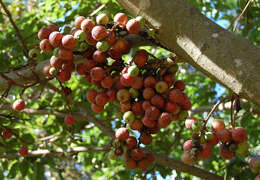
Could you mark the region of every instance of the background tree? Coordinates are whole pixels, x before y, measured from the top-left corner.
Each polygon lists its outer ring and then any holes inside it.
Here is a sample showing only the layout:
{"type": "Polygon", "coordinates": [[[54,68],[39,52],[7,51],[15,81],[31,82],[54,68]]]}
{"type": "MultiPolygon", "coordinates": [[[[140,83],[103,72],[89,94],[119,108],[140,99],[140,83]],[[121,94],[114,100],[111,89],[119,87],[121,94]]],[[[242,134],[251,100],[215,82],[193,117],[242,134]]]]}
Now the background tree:
{"type": "MultiPolygon", "coordinates": [[[[173,37],[164,29],[156,29],[153,19],[157,12],[153,13],[154,1],[143,1],[139,4],[134,1],[118,1],[133,14],[130,14],[115,1],[34,1],[29,0],[25,1],[1,1],[0,27],[1,31],[0,53],[1,57],[0,66],[1,75],[0,82],[2,93],[9,96],[1,96],[0,113],[2,137],[5,130],[12,130],[13,137],[6,139],[1,137],[1,166],[0,175],[2,179],[16,178],[41,179],[52,177],[78,179],[95,179],[99,178],[110,179],[154,178],[175,176],[180,179],[196,176],[203,178],[209,177],[220,178],[214,175],[233,177],[240,179],[252,178],[256,176],[248,170],[248,159],[234,158],[229,161],[225,161],[219,156],[218,148],[214,148],[210,159],[198,162],[197,168],[183,164],[179,161],[183,152],[182,147],[183,142],[191,137],[191,132],[185,130],[184,122],[172,123],[153,137],[153,142],[147,148],[155,153],[156,163],[146,171],[135,170],[134,172],[127,170],[122,159],[112,160],[108,156],[110,142],[114,135],[114,130],[121,126],[120,117],[116,104],[109,104],[101,114],[95,114],[90,109],[90,104],[86,99],[85,94],[88,89],[92,89],[93,85],[86,83],[85,78],[74,73],[70,80],[64,86],[71,88],[72,94],[68,98],[64,97],[61,86],[56,79],[48,81],[44,78],[40,70],[49,62],[50,54],[43,53],[35,62],[28,62],[28,50],[38,46],[39,41],[36,35],[39,29],[53,23],[62,27],[66,24],[73,24],[75,17],[80,15],[93,17],[97,14],[106,11],[112,17],[118,12],[124,12],[130,17],[139,13],[147,19],[147,26],[152,25],[156,30],[156,36],[167,49],[174,50],[175,46],[171,46],[172,39],[167,43],[166,39],[173,37]],[[23,97],[26,103],[26,108],[21,112],[12,112],[11,105],[15,100],[23,97]],[[76,120],[75,126],[71,127],[64,124],[64,117],[69,113],[67,105],[68,101],[72,109],[72,114],[76,120]],[[27,157],[21,157],[17,152],[22,145],[27,146],[30,151],[27,157]],[[6,76],[14,81],[13,86],[7,83],[6,76]],[[140,10],[133,8],[132,4],[136,5],[140,10]],[[211,170],[214,174],[210,173],[204,170],[211,170]]],[[[247,1],[239,1],[233,0],[225,2],[219,1],[215,2],[190,0],[189,2],[209,18],[231,31],[236,24],[235,36],[241,36],[248,39],[255,45],[259,45],[259,1],[252,1],[241,18],[237,19],[246,6],[247,1]]],[[[180,63],[177,79],[184,80],[186,84],[185,91],[193,104],[193,108],[189,113],[203,120],[212,107],[222,97],[230,95],[231,91],[227,90],[203,74],[188,63],[180,63]]],[[[236,116],[236,126],[242,126],[247,130],[250,144],[250,156],[255,156],[259,149],[259,109],[247,101],[242,101],[242,108],[236,116]]],[[[172,56],[170,52],[157,46],[163,46],[156,41],[152,46],[142,47],[158,58],[165,58],[172,56]]],[[[221,119],[228,124],[230,120],[230,103],[225,103],[212,115],[216,118],[221,119]]],[[[256,69],[260,66],[258,62],[246,78],[253,76],[253,86],[249,86],[250,94],[259,92],[259,74],[256,69]]],[[[187,54],[179,54],[182,61],[191,63],[201,71],[206,72],[204,67],[191,61],[187,54]]],[[[256,56],[249,58],[249,62],[259,59],[259,48],[249,45],[249,51],[256,56]]],[[[212,72],[205,73],[237,93],[240,93],[228,85],[219,78],[212,72]]],[[[258,104],[259,96],[253,97],[243,92],[242,96],[258,104]]],[[[177,22],[183,21],[186,17],[180,17],[176,15],[177,22]]],[[[172,4],[176,3],[185,6],[185,2],[173,1],[172,4]]],[[[237,44],[233,45],[232,52],[236,50],[237,44]]],[[[190,21],[186,19],[185,23],[190,26],[190,21]]],[[[147,44],[146,40],[142,39],[141,43],[147,44]]],[[[220,43],[211,42],[218,47],[220,43]]],[[[242,68],[244,73],[248,68],[242,68]]],[[[184,33],[187,28],[181,29],[184,33]]],[[[201,39],[207,34],[202,34],[201,39]]],[[[134,39],[135,44],[138,39],[134,39]]]]}

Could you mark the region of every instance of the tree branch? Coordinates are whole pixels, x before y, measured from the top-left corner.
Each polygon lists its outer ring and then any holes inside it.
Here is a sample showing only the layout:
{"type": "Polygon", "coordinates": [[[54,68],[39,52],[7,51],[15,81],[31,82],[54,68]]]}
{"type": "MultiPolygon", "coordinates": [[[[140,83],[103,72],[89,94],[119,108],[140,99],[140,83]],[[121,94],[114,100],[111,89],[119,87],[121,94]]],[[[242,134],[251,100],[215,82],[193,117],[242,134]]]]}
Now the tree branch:
{"type": "MultiPolygon", "coordinates": [[[[156,159],[156,163],[161,164],[159,165],[167,166],[174,169],[184,172],[190,173],[192,175],[197,176],[203,178],[209,177],[212,179],[222,179],[222,178],[212,173],[206,171],[202,169],[192,166],[187,165],[180,161],[158,154],[154,154],[156,159]]],[[[94,117],[88,110],[84,108],[79,104],[76,105],[80,108],[80,112],[75,112],[71,115],[75,116],[76,120],[81,121],[87,121],[92,122],[103,132],[107,135],[113,137],[114,137],[114,130],[106,125],[101,121],[94,117]]],[[[21,111],[30,114],[48,114],[52,112],[45,110],[27,109],[23,109],[25,110],[21,111]]],[[[38,152],[36,153],[32,153],[31,156],[41,156],[44,154],[51,154],[52,151],[46,150],[45,150],[40,153],[38,152]]],[[[58,116],[62,116],[62,117],[66,115],[66,112],[62,112],[52,111],[53,114],[58,116]]],[[[0,156],[0,157],[13,158],[18,157],[17,154],[14,154],[10,155],[0,156]]],[[[0,105],[0,109],[10,109],[11,107],[12,106],[4,105],[0,105]]],[[[57,153],[63,153],[61,152],[54,152],[57,153]]]]}
{"type": "MultiPolygon", "coordinates": [[[[106,146],[98,147],[78,147],[71,148],[66,151],[60,148],[58,148],[55,150],[40,149],[35,151],[29,151],[28,155],[25,157],[32,157],[49,156],[55,156],[59,154],[64,155],[67,153],[71,153],[88,152],[100,152],[107,151],[111,148],[107,145],[106,146]]],[[[22,157],[21,156],[19,153],[13,153],[15,154],[0,155],[0,158],[5,158],[10,159],[22,157]]]]}
{"type": "Polygon", "coordinates": [[[22,35],[20,31],[16,25],[14,21],[10,12],[2,1],[3,0],[0,0],[0,3],[8,17],[14,29],[15,30],[18,37],[25,51],[25,55],[29,60],[28,49],[22,35]]]}
{"type": "Polygon", "coordinates": [[[242,39],[234,34],[224,29],[213,22],[200,13],[197,9],[190,5],[187,0],[160,0],[147,0],[143,1],[135,0],[117,0],[120,4],[134,16],[140,15],[144,17],[151,26],[155,28],[157,32],[156,36],[161,43],[180,57],[217,82],[223,85],[241,97],[253,102],[260,107],[260,77],[259,73],[260,63],[260,48],[251,44],[248,40],[242,39]]]}

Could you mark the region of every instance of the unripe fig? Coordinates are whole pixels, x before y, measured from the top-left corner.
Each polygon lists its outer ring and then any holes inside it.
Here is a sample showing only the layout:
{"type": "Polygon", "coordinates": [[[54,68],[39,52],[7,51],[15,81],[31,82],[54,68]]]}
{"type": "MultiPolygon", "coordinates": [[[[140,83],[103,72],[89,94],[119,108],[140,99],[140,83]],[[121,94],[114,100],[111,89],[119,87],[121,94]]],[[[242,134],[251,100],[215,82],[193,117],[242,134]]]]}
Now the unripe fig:
{"type": "Polygon", "coordinates": [[[158,119],[160,115],[160,113],[159,109],[154,106],[152,106],[148,108],[145,112],[145,116],[151,120],[152,121],[154,121],[158,119]]]}
{"type": "Polygon", "coordinates": [[[100,113],[104,110],[104,106],[100,106],[94,103],[92,103],[91,106],[91,108],[94,112],[99,113],[100,113]]]}
{"type": "Polygon", "coordinates": [[[75,45],[75,40],[73,36],[71,35],[65,35],[64,37],[63,35],[62,42],[63,47],[64,47],[68,49],[73,49],[75,45]]]}
{"type": "Polygon", "coordinates": [[[40,40],[47,39],[48,39],[51,32],[48,28],[41,28],[38,32],[38,37],[40,40]]]}
{"type": "Polygon", "coordinates": [[[110,76],[108,76],[104,78],[101,82],[101,86],[104,88],[111,88],[113,85],[114,81],[112,77],[110,76]]]}
{"type": "Polygon", "coordinates": [[[41,50],[45,52],[53,51],[52,50],[53,48],[48,39],[43,39],[42,41],[41,39],[40,45],[39,45],[41,50]]]}
{"type": "Polygon", "coordinates": [[[52,78],[52,76],[49,72],[49,71],[51,67],[50,65],[46,65],[45,67],[44,65],[43,71],[44,75],[49,78],[52,78]]]}
{"type": "Polygon", "coordinates": [[[133,123],[135,119],[135,115],[132,111],[128,111],[126,112],[125,112],[123,116],[123,120],[127,123],[133,123]]]}
{"type": "Polygon", "coordinates": [[[251,159],[249,164],[251,169],[253,173],[258,173],[260,169],[260,158],[259,157],[255,157],[251,159]]]}
{"type": "Polygon", "coordinates": [[[120,102],[120,110],[123,114],[124,113],[130,110],[131,110],[131,106],[130,102],[123,102],[125,103],[120,102]]]}
{"type": "Polygon", "coordinates": [[[155,30],[151,28],[150,27],[147,31],[149,37],[154,37],[155,35],[155,30]]]}
{"type": "Polygon", "coordinates": [[[132,87],[138,90],[142,88],[143,86],[143,79],[140,77],[134,77],[134,85],[133,83],[132,87]]]}
{"type": "Polygon", "coordinates": [[[59,72],[57,76],[58,80],[62,83],[63,83],[69,80],[71,76],[71,73],[63,70],[59,72]]]}
{"type": "Polygon", "coordinates": [[[236,142],[240,142],[245,141],[249,138],[247,138],[247,134],[246,130],[242,127],[237,127],[233,129],[232,128],[231,134],[232,132],[232,139],[236,142]]]}
{"type": "Polygon", "coordinates": [[[124,39],[117,39],[115,43],[114,43],[112,47],[114,50],[123,54],[128,54],[130,51],[131,47],[128,41],[124,39]]]}
{"type": "Polygon", "coordinates": [[[131,19],[127,22],[126,27],[127,31],[131,34],[137,34],[139,33],[141,29],[141,25],[140,22],[135,19],[131,19]]]}
{"type": "Polygon", "coordinates": [[[79,49],[77,50],[82,51],[86,51],[89,47],[89,45],[84,41],[83,41],[79,43],[79,49]]]}
{"type": "Polygon", "coordinates": [[[84,19],[82,22],[80,27],[82,31],[89,33],[91,32],[95,25],[95,23],[92,19],[86,18],[88,19],[84,19]]]}
{"type": "Polygon", "coordinates": [[[25,146],[21,146],[19,150],[19,154],[22,156],[27,156],[28,154],[28,148],[25,146]]]}
{"type": "Polygon", "coordinates": [[[113,31],[111,32],[110,32],[107,38],[107,42],[109,45],[113,45],[116,41],[116,35],[114,31],[113,31]]]}
{"type": "Polygon", "coordinates": [[[150,107],[152,106],[150,102],[151,101],[147,101],[147,100],[143,102],[142,107],[144,111],[145,109],[145,111],[150,107]]]}
{"type": "Polygon", "coordinates": [[[134,148],[136,149],[132,149],[131,152],[131,156],[134,160],[138,161],[142,159],[144,156],[143,150],[140,148],[134,148]]]}
{"type": "Polygon", "coordinates": [[[106,93],[108,97],[108,99],[111,103],[111,101],[115,101],[116,99],[116,90],[115,89],[111,89],[106,92],[106,93]]]}
{"type": "Polygon", "coordinates": [[[138,89],[137,91],[135,88],[131,88],[130,87],[129,92],[132,98],[137,98],[139,95],[138,89]]]}
{"type": "Polygon", "coordinates": [[[90,74],[92,79],[96,81],[100,81],[104,78],[105,74],[104,70],[102,69],[104,68],[99,67],[95,67],[91,69],[90,74]]]}
{"type": "Polygon", "coordinates": [[[123,127],[118,129],[117,128],[115,135],[116,138],[120,140],[124,140],[123,141],[127,139],[129,136],[129,132],[127,128],[123,127]]]}
{"type": "Polygon", "coordinates": [[[158,127],[160,128],[164,128],[168,126],[171,122],[172,121],[172,117],[170,113],[164,112],[162,113],[161,114],[158,120],[158,127]]]}
{"type": "Polygon", "coordinates": [[[108,101],[108,96],[104,93],[99,93],[101,94],[97,94],[97,96],[95,98],[95,103],[100,106],[104,106],[108,101]]]}
{"type": "Polygon", "coordinates": [[[50,60],[50,64],[51,66],[56,68],[61,69],[63,63],[62,60],[55,56],[52,56],[50,60]]]}
{"type": "Polygon", "coordinates": [[[180,80],[177,80],[176,82],[175,80],[174,87],[182,91],[184,91],[185,87],[185,85],[184,81],[180,80]]]}
{"type": "Polygon", "coordinates": [[[138,169],[142,170],[140,171],[145,171],[148,167],[150,164],[150,163],[147,159],[143,159],[137,162],[137,164],[138,169]]]}
{"type": "Polygon", "coordinates": [[[143,125],[141,121],[141,120],[136,118],[135,121],[130,124],[130,127],[131,129],[140,131],[143,125]]]}
{"type": "Polygon", "coordinates": [[[160,81],[156,83],[155,88],[158,93],[164,93],[168,91],[168,84],[164,81],[160,81]]]}
{"type": "Polygon", "coordinates": [[[7,129],[3,131],[2,136],[4,139],[8,139],[12,137],[13,134],[11,130],[9,129],[7,129]]]}
{"type": "Polygon", "coordinates": [[[178,114],[178,112],[180,112],[179,114],[179,119],[182,120],[186,120],[189,115],[188,111],[182,110],[181,113],[179,107],[180,106],[177,106],[177,110],[172,113],[174,114],[178,114]]]}
{"type": "Polygon", "coordinates": [[[115,24],[119,24],[121,27],[125,27],[127,23],[128,19],[126,15],[123,13],[118,13],[114,16],[114,20],[113,18],[115,24]]]}
{"type": "Polygon", "coordinates": [[[25,103],[22,99],[18,99],[15,101],[14,102],[12,106],[12,109],[16,111],[20,111],[24,109],[25,107],[25,103]]]}
{"type": "Polygon", "coordinates": [[[196,118],[194,117],[190,117],[186,119],[185,122],[185,127],[188,129],[192,130],[192,124],[195,122],[200,121],[196,118]]]}
{"type": "Polygon", "coordinates": [[[198,157],[204,159],[209,158],[210,154],[211,156],[211,151],[210,147],[206,144],[203,144],[202,147],[203,148],[200,152],[199,150],[198,157]]]}
{"type": "Polygon", "coordinates": [[[71,115],[67,115],[64,120],[64,123],[68,125],[74,125],[75,121],[74,117],[71,115]]]}
{"type": "Polygon", "coordinates": [[[192,147],[192,140],[188,140],[184,142],[183,146],[183,150],[186,151],[190,150],[192,147]]]}
{"type": "Polygon", "coordinates": [[[207,132],[205,135],[205,139],[208,145],[211,146],[216,146],[214,145],[218,144],[218,139],[216,134],[211,132],[207,132]]]}
{"type": "Polygon", "coordinates": [[[107,30],[104,26],[100,25],[98,25],[94,27],[91,32],[92,36],[96,41],[100,41],[106,38],[108,35],[109,34],[107,30]]]}
{"type": "Polygon", "coordinates": [[[61,59],[66,60],[73,61],[73,57],[74,58],[72,50],[63,48],[59,48],[59,52],[58,52],[60,60],[61,59]]]}
{"type": "Polygon", "coordinates": [[[247,157],[249,154],[249,143],[247,141],[243,141],[243,142],[238,143],[236,151],[237,155],[238,154],[242,157],[247,157]]]}
{"type": "Polygon", "coordinates": [[[226,143],[231,141],[231,134],[229,130],[225,128],[221,129],[216,132],[216,134],[218,138],[222,143],[226,143]]]}
{"type": "Polygon", "coordinates": [[[171,66],[170,66],[168,70],[169,73],[171,74],[175,74],[178,70],[178,66],[179,65],[175,64],[171,66]]]}
{"type": "Polygon", "coordinates": [[[97,41],[96,47],[99,51],[104,52],[106,52],[109,48],[109,44],[105,41],[99,41],[98,43],[97,41]]]}
{"type": "Polygon", "coordinates": [[[147,145],[151,144],[152,140],[152,138],[151,134],[145,133],[141,133],[140,140],[141,143],[147,145]]]}
{"type": "Polygon", "coordinates": [[[38,48],[34,48],[30,50],[29,53],[29,57],[32,58],[37,58],[40,54],[40,50],[38,48]]]}
{"type": "Polygon", "coordinates": [[[130,170],[132,170],[136,168],[137,166],[137,165],[136,161],[130,158],[129,157],[126,161],[126,167],[130,170]]]}
{"type": "Polygon", "coordinates": [[[84,19],[85,21],[85,17],[83,16],[78,16],[77,18],[76,16],[74,23],[76,28],[79,29],[81,28],[81,24],[84,19]]]}
{"type": "Polygon", "coordinates": [[[157,81],[156,80],[153,76],[149,76],[145,78],[144,81],[144,87],[154,87],[155,86],[157,81]]]}
{"type": "Polygon", "coordinates": [[[142,16],[138,16],[135,18],[138,22],[139,20],[140,25],[143,26],[144,26],[145,22],[144,18],[142,16]]]}
{"type": "Polygon", "coordinates": [[[60,46],[62,44],[62,40],[63,36],[60,32],[56,31],[55,31],[51,33],[49,37],[49,41],[51,45],[55,48],[60,46]]]}
{"type": "Polygon", "coordinates": [[[150,118],[146,116],[145,115],[142,119],[142,123],[145,124],[143,125],[149,128],[154,128],[156,125],[157,124],[156,121],[151,118],[150,118]]]}
{"type": "Polygon", "coordinates": [[[121,89],[117,92],[117,96],[116,94],[117,98],[117,100],[119,100],[121,102],[125,102],[129,101],[130,97],[130,94],[128,90],[126,89],[121,89]]]}
{"type": "Polygon", "coordinates": [[[151,100],[151,104],[157,107],[158,108],[163,108],[164,106],[164,100],[161,96],[157,95],[156,95],[152,97],[151,100]]]}
{"type": "Polygon", "coordinates": [[[128,149],[132,149],[136,147],[137,145],[137,141],[135,137],[133,136],[129,136],[126,140],[126,144],[128,148],[128,149]]]}
{"type": "Polygon", "coordinates": [[[140,102],[135,102],[132,104],[132,108],[131,108],[134,114],[138,116],[143,116],[144,114],[144,110],[142,108],[142,103],[140,102]]]}
{"type": "Polygon", "coordinates": [[[134,77],[138,76],[139,72],[139,68],[135,65],[133,65],[129,67],[128,70],[128,74],[133,77],[134,77]]]}
{"type": "Polygon", "coordinates": [[[97,91],[95,90],[88,90],[86,94],[86,99],[90,102],[95,103],[95,99],[97,95],[97,91]]]}
{"type": "Polygon", "coordinates": [[[215,120],[212,121],[212,128],[214,131],[218,131],[226,127],[225,126],[225,125],[223,121],[215,119],[215,120]]]}
{"type": "Polygon", "coordinates": [[[85,32],[81,30],[77,30],[74,34],[75,41],[76,40],[80,42],[87,40],[86,39],[86,33],[85,32]]]}
{"type": "Polygon", "coordinates": [[[135,78],[131,76],[127,73],[123,74],[122,74],[120,78],[120,80],[121,84],[127,87],[132,86],[134,83],[135,78]]]}
{"type": "Polygon", "coordinates": [[[220,147],[220,154],[222,158],[227,159],[231,159],[234,155],[235,154],[231,151],[230,151],[227,149],[226,148],[224,144],[221,144],[220,147]]]}
{"type": "Polygon", "coordinates": [[[57,76],[58,72],[58,71],[55,67],[51,67],[49,70],[49,74],[52,76],[57,76]]]}
{"type": "Polygon", "coordinates": [[[143,92],[143,96],[145,100],[150,100],[153,96],[154,98],[155,93],[153,89],[149,87],[148,87],[144,89],[143,92]]]}
{"type": "Polygon", "coordinates": [[[109,20],[109,18],[107,14],[106,13],[103,13],[99,14],[96,18],[97,25],[98,24],[102,24],[103,25],[108,24],[109,20]]]}
{"type": "Polygon", "coordinates": [[[144,50],[140,50],[136,51],[136,52],[133,58],[134,63],[139,67],[143,67],[146,63],[148,59],[148,53],[144,50]]]}

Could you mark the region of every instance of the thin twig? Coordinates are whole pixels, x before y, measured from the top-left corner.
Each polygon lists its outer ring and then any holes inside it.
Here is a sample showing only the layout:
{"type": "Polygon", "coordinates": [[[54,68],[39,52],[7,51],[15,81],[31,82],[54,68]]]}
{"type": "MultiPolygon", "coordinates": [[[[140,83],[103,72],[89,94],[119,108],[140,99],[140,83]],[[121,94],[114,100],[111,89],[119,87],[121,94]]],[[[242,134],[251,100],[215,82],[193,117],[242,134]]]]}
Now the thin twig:
{"type": "Polygon", "coordinates": [[[210,112],[207,117],[204,121],[203,133],[206,129],[206,125],[209,119],[213,113],[218,107],[221,103],[228,99],[232,98],[232,96],[228,96],[222,99],[216,104],[214,106],[210,112]]]}
{"type": "Polygon", "coordinates": [[[5,5],[2,0],[0,0],[0,3],[8,17],[12,25],[15,30],[18,37],[25,51],[25,55],[29,60],[28,49],[22,35],[20,31],[16,25],[14,21],[10,12],[5,5]]]}
{"type": "Polygon", "coordinates": [[[248,9],[250,4],[253,3],[254,0],[248,0],[248,1],[245,7],[240,15],[235,19],[234,24],[233,30],[235,33],[237,26],[237,25],[243,15],[247,10],[248,9]]]}

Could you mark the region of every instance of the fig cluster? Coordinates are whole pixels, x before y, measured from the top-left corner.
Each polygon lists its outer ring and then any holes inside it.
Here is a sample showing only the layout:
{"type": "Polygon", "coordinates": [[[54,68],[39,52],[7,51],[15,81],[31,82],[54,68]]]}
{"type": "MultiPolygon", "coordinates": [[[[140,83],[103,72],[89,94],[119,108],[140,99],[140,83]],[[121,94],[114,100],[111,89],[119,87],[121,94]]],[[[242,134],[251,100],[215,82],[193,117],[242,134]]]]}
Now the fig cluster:
{"type": "Polygon", "coordinates": [[[249,146],[247,139],[248,139],[246,130],[242,127],[235,127],[231,129],[226,128],[224,122],[216,119],[212,121],[212,131],[207,131],[203,123],[205,123],[194,117],[190,117],[186,119],[185,124],[186,128],[193,131],[192,139],[186,141],[183,145],[184,153],[182,156],[182,160],[187,164],[192,164],[196,162],[200,158],[204,159],[205,158],[209,158],[211,154],[211,148],[219,143],[220,143],[220,156],[225,159],[231,159],[236,154],[242,157],[247,157],[249,154],[249,150],[248,152],[249,146]]]}
{"type": "MultiPolygon", "coordinates": [[[[140,32],[144,22],[142,17],[138,17],[130,19],[123,13],[117,13],[111,21],[107,14],[101,13],[95,19],[87,18],[82,16],[76,17],[73,28],[67,26],[59,29],[54,24],[43,28],[37,33],[40,40],[40,48],[42,52],[49,52],[52,54],[49,65],[44,68],[45,75],[50,78],[56,77],[60,83],[64,83],[71,78],[71,74],[74,70],[80,75],[85,77],[86,81],[94,86],[86,92],[86,100],[91,103],[91,109],[96,113],[102,113],[108,103],[113,102],[118,105],[118,109],[121,113],[121,118],[124,122],[123,127],[116,131],[116,140],[120,145],[113,145],[113,154],[117,156],[124,154],[126,165],[129,169],[133,169],[137,168],[144,170],[154,161],[154,157],[149,153],[145,153],[139,144],[148,145],[152,143],[152,134],[158,133],[161,128],[165,128],[173,121],[184,119],[187,115],[187,111],[191,109],[191,103],[184,92],[185,88],[185,83],[181,80],[176,80],[175,77],[178,67],[176,63],[170,62],[166,59],[159,60],[154,56],[144,49],[131,50],[132,46],[125,38],[128,34],[133,34],[141,36],[140,32]],[[132,136],[128,135],[134,131],[138,131],[139,137],[132,136]],[[129,54],[129,59],[122,58],[125,54],[129,54]]],[[[68,125],[73,125],[75,121],[71,115],[67,115],[63,122],[68,125]]],[[[33,59],[37,55],[36,51],[32,50],[31,54],[33,59]]]]}

